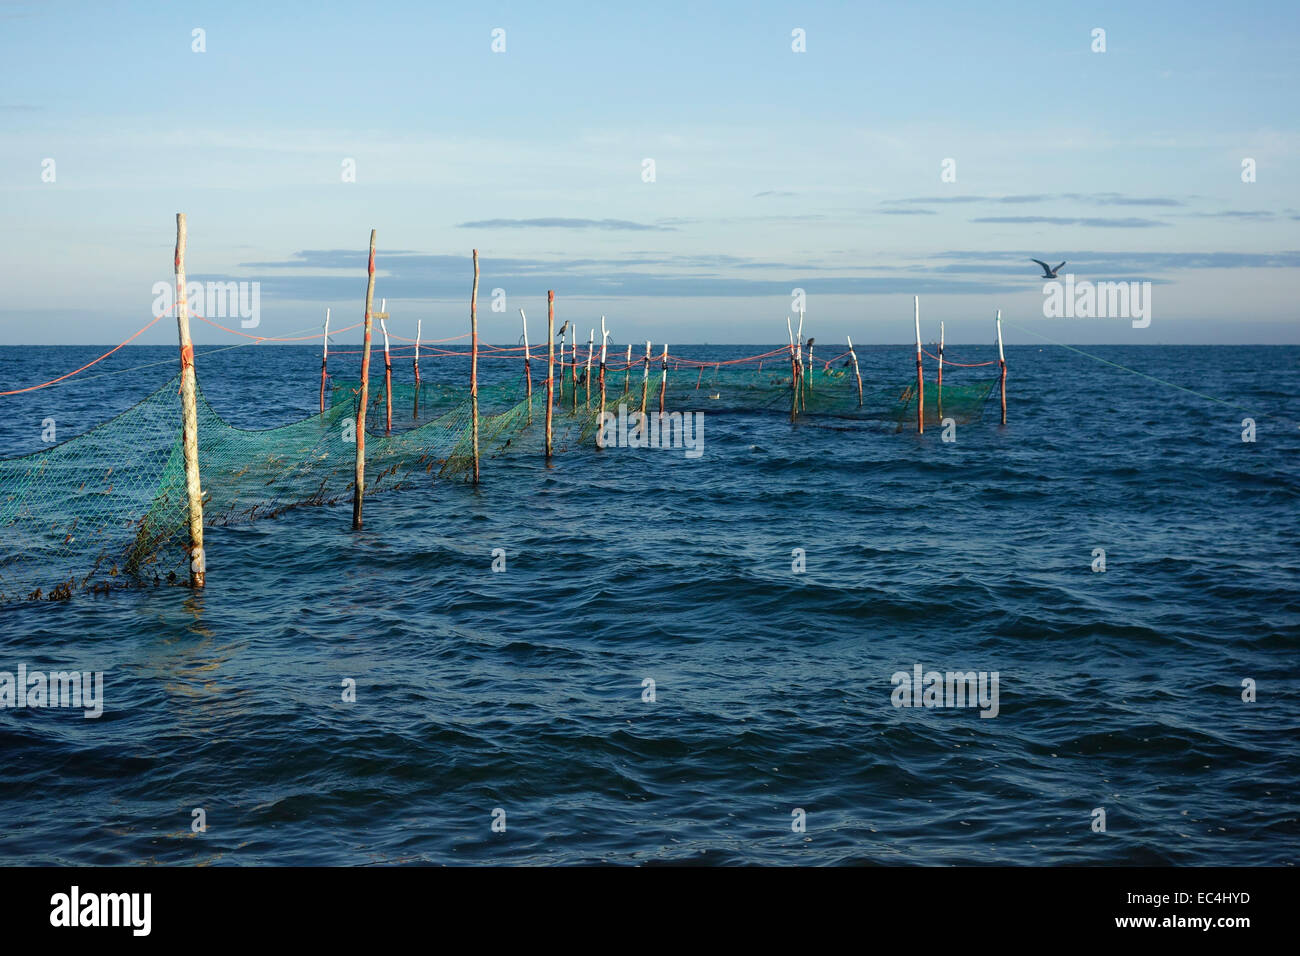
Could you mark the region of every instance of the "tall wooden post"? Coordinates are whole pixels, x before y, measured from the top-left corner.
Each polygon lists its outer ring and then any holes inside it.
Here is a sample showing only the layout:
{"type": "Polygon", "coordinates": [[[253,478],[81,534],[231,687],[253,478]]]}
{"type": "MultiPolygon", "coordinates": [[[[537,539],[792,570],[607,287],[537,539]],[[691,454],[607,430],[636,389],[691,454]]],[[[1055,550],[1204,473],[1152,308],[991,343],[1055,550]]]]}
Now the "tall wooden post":
{"type": "Polygon", "coordinates": [[[382,333],[384,340],[385,387],[386,409],[386,425],[385,434],[390,436],[392,421],[392,369],[390,351],[390,344],[386,326],[386,299],[381,299],[381,314],[385,317],[380,319],[382,333]]]}
{"type": "Polygon", "coordinates": [[[521,307],[520,311],[522,323],[525,358],[526,396],[528,404],[528,419],[530,425],[531,423],[532,403],[532,384],[530,352],[527,329],[526,315],[521,307]]]}
{"type": "Polygon", "coordinates": [[[792,387],[791,396],[792,400],[791,417],[792,422],[796,421],[798,410],[799,378],[799,368],[796,353],[795,339],[789,316],[787,316],[787,326],[791,366],[791,383],[792,387]]]}
{"type": "Polygon", "coordinates": [[[421,380],[419,364],[419,353],[422,329],[422,320],[417,319],[417,333],[414,351],[414,361],[413,365],[414,373],[414,383],[413,420],[418,421],[419,415],[419,400],[420,396],[421,380]]]}
{"type": "Polygon", "coordinates": [[[470,313],[471,323],[471,375],[470,379],[472,419],[473,483],[478,484],[480,476],[479,437],[479,416],[477,370],[478,350],[477,295],[479,283],[479,268],[476,248],[472,251],[473,265],[473,282],[470,313]]]}
{"type": "Polygon", "coordinates": [[[643,362],[643,385],[640,409],[643,422],[646,411],[648,394],[648,374],[651,356],[651,342],[647,339],[645,355],[643,362]]]}
{"type": "Polygon", "coordinates": [[[1001,424],[1006,425],[1006,366],[1003,347],[1000,310],[997,310],[996,326],[999,354],[1000,376],[1001,408],[1001,424]]]}
{"type": "Polygon", "coordinates": [[[629,394],[630,387],[629,383],[632,347],[630,342],[627,347],[625,374],[624,393],[625,396],[629,394]]]}
{"type": "Polygon", "coordinates": [[[361,530],[363,523],[363,510],[365,467],[365,429],[368,404],[368,385],[372,332],[372,312],[374,287],[376,231],[372,229],[370,237],[367,286],[365,300],[364,329],[360,390],[355,431],[356,457],[354,487],[353,530],[361,530]]]}
{"type": "Polygon", "coordinates": [[[190,585],[198,590],[205,586],[205,562],[202,493],[199,467],[196,386],[193,345],[190,332],[186,288],[185,256],[187,237],[186,219],[184,213],[178,213],[174,264],[176,288],[177,318],[181,368],[182,438],[188,512],[190,571],[190,585]]]}
{"type": "Polygon", "coordinates": [[[923,433],[924,427],[923,379],[922,352],[921,339],[919,329],[919,296],[914,296],[914,312],[916,347],[917,383],[917,433],[923,433]]]}
{"type": "Polygon", "coordinates": [[[661,362],[661,386],[659,396],[659,413],[661,417],[664,413],[665,407],[666,382],[668,367],[667,363],[668,355],[668,344],[664,343],[661,362]]]}
{"type": "Polygon", "coordinates": [[[549,289],[547,294],[548,308],[548,374],[546,382],[545,447],[545,456],[548,461],[552,456],[552,417],[553,413],[555,340],[554,329],[554,291],[549,289]]]}
{"type": "Polygon", "coordinates": [[[320,381],[320,412],[323,414],[325,410],[325,395],[327,375],[328,336],[329,332],[330,311],[327,307],[327,313],[324,325],[322,361],[320,381]]]}
{"type": "Polygon", "coordinates": [[[863,387],[857,357],[851,341],[851,337],[846,336],[855,372],[855,376],[857,380],[858,400],[858,406],[861,407],[863,403],[863,387]]]}
{"type": "Polygon", "coordinates": [[[577,408],[577,393],[578,343],[576,325],[572,339],[570,371],[571,381],[571,410],[576,416],[577,408]]]}
{"type": "Polygon", "coordinates": [[[600,417],[602,421],[605,409],[606,397],[605,379],[608,338],[609,334],[605,324],[605,318],[602,314],[601,320],[602,346],[599,368],[600,417]]]}
{"type": "Polygon", "coordinates": [[[588,350],[584,375],[585,399],[584,403],[586,408],[590,408],[591,374],[591,368],[594,350],[594,327],[589,334],[588,350]]]}
{"type": "Polygon", "coordinates": [[[794,346],[797,350],[798,359],[800,359],[800,393],[800,410],[807,411],[807,406],[803,400],[803,389],[805,389],[807,384],[807,369],[803,363],[803,311],[801,307],[800,314],[800,327],[794,335],[794,346]]]}
{"type": "Polygon", "coordinates": [[[562,403],[564,396],[564,368],[567,327],[567,322],[562,325],[560,333],[560,374],[558,380],[558,385],[557,400],[562,403]]]}
{"type": "Polygon", "coordinates": [[[941,328],[938,352],[937,397],[937,409],[938,419],[942,422],[943,414],[943,394],[942,390],[944,347],[944,324],[941,320],[941,328]]]}

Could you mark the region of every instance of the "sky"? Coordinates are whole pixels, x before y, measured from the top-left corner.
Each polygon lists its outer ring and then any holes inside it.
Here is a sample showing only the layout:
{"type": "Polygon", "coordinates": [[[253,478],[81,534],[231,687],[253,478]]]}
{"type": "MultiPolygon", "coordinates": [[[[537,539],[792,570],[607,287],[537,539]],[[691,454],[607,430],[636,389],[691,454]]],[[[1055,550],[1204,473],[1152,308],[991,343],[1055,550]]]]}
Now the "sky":
{"type": "MultiPolygon", "coordinates": [[[[523,307],[533,341],[545,341],[545,291],[556,290],[556,314],[585,330],[605,315],[615,342],[781,343],[801,289],[807,334],[865,343],[911,342],[914,294],[927,340],[988,343],[1000,308],[1012,343],[1040,337],[1067,343],[1300,343],[1300,105],[1300,7],[1293,3],[1012,4],[722,3],[78,3],[0,2],[0,344],[118,343],[152,319],[155,283],[171,280],[176,212],[186,212],[190,279],[259,283],[258,336],[312,335],[329,307],[334,328],[362,318],[369,230],[377,230],[377,298],[386,298],[392,331],[438,339],[467,331],[472,248],[481,256],[480,331],[489,342],[517,342],[523,307]],[[1044,317],[1044,281],[1030,257],[1061,262],[1077,282],[1150,281],[1150,319],[1044,317]]],[[[175,322],[163,320],[135,341],[174,343],[175,322]]],[[[232,334],[196,321],[196,342],[231,344],[232,334]]]]}

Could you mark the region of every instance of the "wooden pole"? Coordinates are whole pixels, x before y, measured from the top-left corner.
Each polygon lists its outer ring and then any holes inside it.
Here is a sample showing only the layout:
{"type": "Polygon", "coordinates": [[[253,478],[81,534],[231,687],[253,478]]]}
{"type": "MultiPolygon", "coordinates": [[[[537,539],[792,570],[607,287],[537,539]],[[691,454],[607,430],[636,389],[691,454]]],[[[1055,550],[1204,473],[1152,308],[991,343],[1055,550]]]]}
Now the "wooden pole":
{"type": "Polygon", "coordinates": [[[575,415],[577,411],[577,393],[578,343],[576,325],[572,339],[570,372],[571,378],[571,410],[575,415]]]}
{"type": "Polygon", "coordinates": [[[323,335],[323,344],[322,361],[320,383],[320,412],[323,414],[325,410],[325,395],[327,375],[328,335],[330,315],[330,311],[327,307],[327,315],[325,321],[323,335]]]}
{"type": "Polygon", "coordinates": [[[666,342],[663,347],[661,366],[661,386],[659,396],[659,413],[661,417],[664,414],[665,404],[666,381],[668,368],[668,346],[666,342]]]}
{"type": "Polygon", "coordinates": [[[199,468],[196,386],[193,345],[190,332],[186,288],[185,256],[187,237],[186,219],[184,213],[177,213],[177,234],[174,259],[179,347],[181,364],[182,432],[184,465],[188,511],[190,571],[191,588],[202,589],[205,585],[205,562],[202,494],[199,468]]]}
{"type": "Polygon", "coordinates": [[[807,341],[808,351],[808,390],[811,391],[813,387],[813,381],[815,373],[815,365],[813,356],[814,344],[814,339],[810,337],[807,341]]]}
{"type": "Polygon", "coordinates": [[[606,394],[605,379],[608,339],[609,333],[605,324],[605,317],[601,316],[602,348],[600,357],[599,372],[600,417],[603,421],[606,401],[606,394]]]}
{"type": "Polygon", "coordinates": [[[938,352],[937,399],[937,409],[938,419],[942,422],[943,414],[943,408],[942,404],[943,396],[942,388],[943,370],[944,344],[944,324],[941,320],[941,331],[938,352]]]}
{"type": "Polygon", "coordinates": [[[527,330],[526,316],[522,307],[520,310],[523,330],[523,337],[525,357],[526,396],[528,404],[528,420],[531,425],[532,399],[532,384],[530,351],[527,330]]]}
{"type": "Polygon", "coordinates": [[[419,413],[419,400],[421,383],[421,379],[419,365],[419,352],[422,329],[422,320],[417,319],[417,334],[414,352],[414,382],[415,386],[413,410],[413,419],[418,421],[419,413]]]}
{"type": "Polygon", "coordinates": [[[589,409],[590,403],[591,368],[594,349],[594,327],[589,334],[588,350],[584,375],[585,397],[585,407],[589,409]]]}
{"type": "Polygon", "coordinates": [[[559,349],[560,373],[558,380],[557,402],[562,402],[564,395],[564,362],[567,328],[567,321],[562,327],[560,333],[560,345],[559,349]]]}
{"type": "Polygon", "coordinates": [[[855,376],[857,380],[858,398],[858,406],[861,407],[863,403],[863,387],[857,358],[851,341],[851,337],[846,336],[855,372],[855,376]]]}
{"type": "Polygon", "coordinates": [[[360,530],[363,525],[364,476],[365,468],[365,428],[368,403],[368,383],[372,330],[372,314],[375,269],[374,265],[376,233],[372,228],[370,239],[367,286],[365,300],[364,331],[360,391],[355,431],[356,457],[354,484],[353,530],[360,530]]]}
{"type": "Polygon", "coordinates": [[[625,396],[629,394],[630,388],[629,382],[632,346],[629,342],[627,349],[625,373],[624,394],[625,396]]]}
{"type": "Polygon", "coordinates": [[[697,376],[697,381],[696,390],[698,390],[702,379],[703,364],[699,368],[699,372],[697,376]]]}
{"type": "Polygon", "coordinates": [[[545,456],[548,462],[552,455],[552,424],[554,385],[554,369],[555,347],[554,322],[554,290],[548,290],[548,375],[546,381],[547,399],[545,421],[545,456]]]}
{"type": "Polygon", "coordinates": [[[651,342],[647,339],[645,356],[643,362],[643,385],[640,409],[643,422],[647,406],[648,388],[648,372],[650,363],[651,351],[651,342]]]}
{"type": "Polygon", "coordinates": [[[787,326],[792,376],[792,394],[791,421],[794,422],[797,416],[798,404],[799,374],[794,334],[789,315],[787,318],[787,326]]]}
{"type": "Polygon", "coordinates": [[[1003,347],[1000,310],[998,310],[996,321],[1000,371],[1001,413],[1001,424],[1006,425],[1006,366],[1003,347]]]}
{"type": "Polygon", "coordinates": [[[386,417],[386,435],[391,434],[392,416],[392,372],[389,337],[386,329],[386,299],[381,299],[381,314],[385,316],[380,320],[384,342],[386,417]]]}
{"type": "Polygon", "coordinates": [[[794,335],[794,343],[798,350],[798,359],[800,359],[800,410],[806,410],[807,406],[803,402],[803,391],[806,387],[807,370],[803,362],[803,311],[801,307],[800,314],[800,327],[794,335]]]}
{"type": "Polygon", "coordinates": [[[924,430],[923,411],[924,406],[923,399],[922,348],[919,327],[919,296],[914,296],[914,312],[916,347],[917,379],[917,432],[922,434],[924,430]]]}
{"type": "Polygon", "coordinates": [[[476,248],[472,251],[473,265],[473,281],[470,316],[471,320],[471,375],[470,379],[472,418],[473,482],[478,484],[480,476],[478,387],[477,376],[478,344],[477,307],[477,295],[479,283],[479,268],[476,248]]]}

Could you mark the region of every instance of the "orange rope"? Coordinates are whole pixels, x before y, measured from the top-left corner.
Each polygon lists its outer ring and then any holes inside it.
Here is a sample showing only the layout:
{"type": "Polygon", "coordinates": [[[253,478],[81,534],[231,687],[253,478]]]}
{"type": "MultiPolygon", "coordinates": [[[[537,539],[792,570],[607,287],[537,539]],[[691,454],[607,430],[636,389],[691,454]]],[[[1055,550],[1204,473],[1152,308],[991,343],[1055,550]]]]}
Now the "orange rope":
{"type": "Polygon", "coordinates": [[[0,392],[0,396],[13,395],[42,389],[71,377],[91,367],[117,351],[132,341],[159,321],[167,313],[163,313],[155,318],[123,342],[94,360],[71,372],[41,384],[9,391],[0,392]]]}
{"type": "MultiPolygon", "coordinates": [[[[310,341],[317,338],[320,334],[294,337],[268,337],[253,335],[229,328],[195,313],[191,312],[194,317],[198,318],[206,323],[224,331],[251,339],[262,341],[310,341]]],[[[339,334],[359,327],[365,323],[359,322],[354,325],[335,330],[330,335],[339,334]]]]}
{"type": "MultiPolygon", "coordinates": [[[[980,363],[968,364],[954,362],[946,357],[942,360],[945,366],[949,365],[959,367],[980,367],[990,365],[997,364],[997,360],[992,360],[980,363]]],[[[923,353],[936,361],[939,360],[937,356],[922,348],[923,353]]]]}

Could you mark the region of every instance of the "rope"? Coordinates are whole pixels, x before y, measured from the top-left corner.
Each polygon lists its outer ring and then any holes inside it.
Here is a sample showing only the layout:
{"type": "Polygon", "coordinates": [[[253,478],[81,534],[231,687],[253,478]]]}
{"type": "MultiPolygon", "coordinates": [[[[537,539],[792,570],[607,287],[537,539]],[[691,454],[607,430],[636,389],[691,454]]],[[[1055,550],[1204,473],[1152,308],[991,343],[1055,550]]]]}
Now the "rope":
{"type": "MultiPolygon", "coordinates": [[[[997,360],[992,360],[984,362],[969,364],[956,362],[949,359],[945,356],[942,361],[945,366],[949,365],[959,367],[980,367],[997,364],[997,360]]],[[[923,348],[924,354],[937,361],[939,360],[938,356],[931,353],[923,348]]]]}
{"type": "MultiPolygon", "coordinates": [[[[1091,354],[1072,346],[1057,342],[1039,333],[1026,329],[1007,321],[1007,325],[1040,338],[1052,344],[1110,366],[1187,393],[1240,411],[1254,411],[1245,406],[1237,404],[1185,387],[1091,354]]],[[[1264,417],[1285,420],[1279,415],[1260,415],[1264,417]]]]}
{"type": "MultiPolygon", "coordinates": [[[[231,329],[195,313],[190,314],[208,324],[224,331],[258,341],[310,341],[321,337],[321,333],[294,337],[280,337],[258,336],[231,329]]],[[[331,335],[339,334],[359,327],[365,323],[359,322],[353,325],[332,331],[331,335]]]]}
{"type": "Polygon", "coordinates": [[[159,315],[117,346],[78,369],[41,384],[13,390],[0,392],[0,396],[14,395],[37,390],[48,387],[76,375],[98,363],[119,350],[158,322],[166,313],[159,315]]]}

